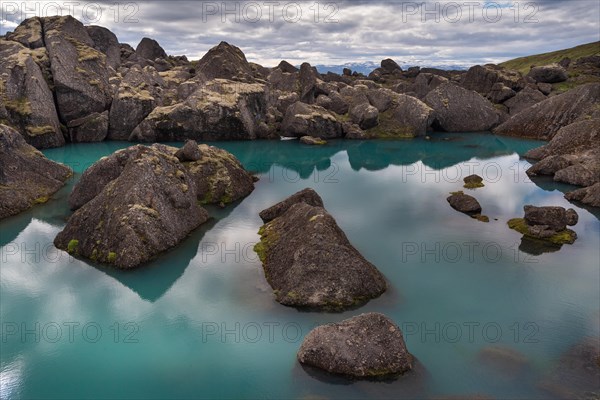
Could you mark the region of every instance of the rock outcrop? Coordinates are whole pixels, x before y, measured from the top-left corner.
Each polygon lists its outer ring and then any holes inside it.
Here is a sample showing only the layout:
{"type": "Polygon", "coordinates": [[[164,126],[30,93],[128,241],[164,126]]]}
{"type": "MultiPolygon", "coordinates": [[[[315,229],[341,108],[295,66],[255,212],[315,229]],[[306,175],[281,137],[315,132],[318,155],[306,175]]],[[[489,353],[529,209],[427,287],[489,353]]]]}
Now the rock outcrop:
{"type": "MultiPolygon", "coordinates": [[[[39,57],[47,57],[44,47],[33,51],[19,42],[0,40],[0,102],[5,110],[0,115],[0,122],[12,126],[22,134],[26,142],[37,148],[59,147],[65,144],[65,140],[61,131],[59,120],[52,93],[40,68],[36,62],[39,57]]],[[[33,46],[38,44],[37,33],[36,36],[21,39],[26,43],[33,46]]]]}
{"type": "Polygon", "coordinates": [[[282,125],[281,130],[283,136],[294,137],[300,137],[309,135],[323,139],[330,139],[342,137],[342,130],[341,123],[328,111],[323,108],[316,105],[310,105],[300,102],[296,102],[287,109],[282,125]]]}
{"type": "Polygon", "coordinates": [[[551,64],[549,65],[532,67],[528,75],[529,78],[531,78],[537,82],[546,83],[557,83],[565,81],[569,78],[566,70],[561,66],[557,64],[551,64]]]}
{"type": "Polygon", "coordinates": [[[224,79],[242,81],[251,81],[253,73],[252,69],[243,52],[237,47],[226,42],[222,42],[207,52],[198,63],[197,72],[201,73],[208,79],[220,78],[224,79]]]}
{"type": "Polygon", "coordinates": [[[168,57],[164,50],[157,41],[146,37],[144,37],[137,46],[135,51],[138,56],[146,59],[151,61],[155,61],[157,59],[167,59],[168,57]]]}
{"type": "Polygon", "coordinates": [[[499,122],[499,116],[492,104],[477,92],[467,90],[455,84],[447,82],[441,85],[430,92],[425,98],[425,103],[434,109],[435,120],[432,127],[447,132],[464,132],[487,131],[493,128],[499,122]]]}
{"type": "Polygon", "coordinates": [[[353,247],[332,216],[321,206],[322,202],[316,193],[310,190],[305,190],[262,212],[261,217],[267,222],[260,230],[261,240],[254,248],[262,261],[267,280],[274,290],[276,299],[280,303],[287,306],[325,310],[341,310],[355,307],[381,295],[386,289],[386,281],[382,274],[353,247]]]}
{"type": "Polygon", "coordinates": [[[508,221],[509,227],[530,238],[542,240],[558,245],[574,243],[577,237],[575,232],[566,227],[578,224],[578,214],[572,209],[567,210],[562,207],[538,207],[527,205],[524,208],[525,214],[524,218],[516,218],[508,221]]]}
{"type": "Polygon", "coordinates": [[[482,210],[480,203],[473,197],[469,195],[464,194],[461,190],[457,192],[453,192],[447,199],[447,200],[451,207],[458,211],[466,214],[471,216],[475,216],[480,214],[482,210]]]}
{"type": "Polygon", "coordinates": [[[228,203],[248,195],[253,189],[252,178],[232,155],[222,150],[204,145],[199,147],[201,158],[196,161],[182,163],[176,156],[179,149],[162,145],[144,146],[138,145],[120,151],[99,161],[86,171],[74,189],[69,199],[70,207],[77,210],[70,218],[65,228],[54,238],[56,247],[78,256],[126,269],[134,268],[150,260],[181,242],[190,232],[208,220],[208,212],[200,205],[207,203],[228,203]]]}
{"type": "Polygon", "coordinates": [[[383,314],[375,313],[367,313],[337,323],[320,326],[310,331],[304,340],[298,352],[297,357],[300,363],[321,369],[330,373],[343,375],[354,378],[385,378],[396,377],[412,370],[414,359],[407,349],[400,328],[391,320],[383,314]]]}
{"type": "Polygon", "coordinates": [[[214,79],[194,91],[184,102],[170,106],[156,107],[132,132],[128,140],[136,140],[144,142],[165,141],[180,141],[188,139],[201,140],[231,140],[256,139],[266,134],[266,102],[264,85],[256,83],[245,83],[222,79],[214,79]]]}
{"type": "Polygon", "coordinates": [[[560,95],[554,96],[540,102],[518,113],[494,129],[495,134],[550,140],[562,128],[592,112],[600,106],[600,83],[591,83],[576,88],[560,95]]]}
{"type": "Polygon", "coordinates": [[[565,196],[566,199],[572,201],[578,201],[584,204],[595,207],[600,207],[600,183],[593,184],[595,185],[569,192],[565,196]]]}
{"type": "Polygon", "coordinates": [[[61,188],[72,174],[71,169],[63,165],[49,160],[41,153],[33,147],[25,142],[24,138],[15,130],[5,125],[0,125],[0,219],[17,214],[35,205],[47,202],[51,196],[61,188]]]}

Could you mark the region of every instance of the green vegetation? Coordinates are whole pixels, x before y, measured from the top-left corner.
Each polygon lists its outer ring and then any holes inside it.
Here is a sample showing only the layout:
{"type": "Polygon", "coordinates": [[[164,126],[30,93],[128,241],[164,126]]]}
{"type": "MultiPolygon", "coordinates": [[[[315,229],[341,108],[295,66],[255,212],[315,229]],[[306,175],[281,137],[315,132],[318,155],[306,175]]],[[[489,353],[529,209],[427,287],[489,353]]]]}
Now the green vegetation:
{"type": "Polygon", "coordinates": [[[386,139],[409,139],[415,137],[415,133],[413,128],[409,126],[403,126],[398,123],[394,117],[392,109],[379,114],[379,122],[377,126],[366,131],[369,137],[372,137],[386,139]]]}
{"type": "Polygon", "coordinates": [[[111,264],[115,263],[117,256],[118,255],[114,252],[109,252],[108,255],[107,259],[108,263],[112,263],[111,264]]]}
{"type": "Polygon", "coordinates": [[[31,104],[26,97],[22,97],[14,100],[6,100],[4,104],[7,110],[20,115],[21,117],[25,117],[30,116],[32,112],[31,108],[31,104]]]}
{"type": "Polygon", "coordinates": [[[528,226],[524,218],[515,218],[508,221],[508,227],[530,238],[538,240],[547,241],[558,245],[567,244],[572,244],[575,240],[577,236],[575,232],[569,229],[558,232],[554,235],[548,238],[541,239],[530,234],[528,226]]]}
{"type": "Polygon", "coordinates": [[[72,239],[68,244],[67,248],[67,252],[70,254],[77,254],[78,250],[79,241],[75,239],[72,239]]]}
{"type": "Polygon", "coordinates": [[[55,130],[52,126],[48,125],[43,125],[45,126],[28,126],[26,129],[28,135],[33,137],[46,135],[47,134],[51,134],[55,132],[55,130]]]}
{"type": "Polygon", "coordinates": [[[485,186],[483,183],[484,182],[469,181],[471,182],[467,182],[464,184],[464,188],[468,189],[472,189],[481,188],[485,186]]]}
{"type": "Polygon", "coordinates": [[[43,204],[49,201],[49,197],[47,196],[42,196],[34,200],[34,203],[37,204],[43,204]]]}
{"type": "Polygon", "coordinates": [[[560,62],[563,59],[567,57],[574,61],[580,58],[595,55],[600,55],[600,42],[595,42],[586,44],[567,49],[560,50],[552,52],[517,58],[500,64],[503,67],[517,70],[524,74],[528,73],[532,65],[537,65],[537,66],[560,62]]]}

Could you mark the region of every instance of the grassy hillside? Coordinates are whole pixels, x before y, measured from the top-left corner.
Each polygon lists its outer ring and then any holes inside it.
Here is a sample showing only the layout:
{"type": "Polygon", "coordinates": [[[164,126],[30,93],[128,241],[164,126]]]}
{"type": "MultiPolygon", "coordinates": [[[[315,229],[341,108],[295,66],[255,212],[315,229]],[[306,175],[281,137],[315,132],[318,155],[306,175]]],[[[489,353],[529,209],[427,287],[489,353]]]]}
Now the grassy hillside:
{"type": "Polygon", "coordinates": [[[518,58],[499,64],[504,67],[517,70],[524,74],[529,72],[531,65],[544,65],[561,61],[563,58],[568,57],[573,61],[583,57],[595,55],[600,55],[600,42],[595,42],[586,44],[567,49],[546,53],[518,58]]]}

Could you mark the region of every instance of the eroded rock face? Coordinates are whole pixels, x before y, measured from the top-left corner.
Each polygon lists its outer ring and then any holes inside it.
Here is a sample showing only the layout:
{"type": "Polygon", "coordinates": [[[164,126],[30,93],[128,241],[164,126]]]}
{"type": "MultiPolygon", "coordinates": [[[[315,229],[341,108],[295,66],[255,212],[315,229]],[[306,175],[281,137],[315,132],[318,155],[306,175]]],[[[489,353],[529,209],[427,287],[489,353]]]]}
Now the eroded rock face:
{"type": "Polygon", "coordinates": [[[381,295],[387,289],[384,276],[352,246],[333,218],[323,207],[311,205],[306,202],[319,204],[320,199],[315,193],[305,192],[297,194],[268,210],[262,211],[261,216],[265,221],[273,218],[260,229],[261,241],[254,247],[263,263],[266,278],[275,292],[276,300],[280,303],[288,306],[326,310],[341,310],[357,306],[381,295]]]}
{"type": "Polygon", "coordinates": [[[161,141],[180,141],[188,139],[201,140],[232,140],[255,139],[265,134],[267,127],[265,123],[266,119],[266,101],[264,85],[238,82],[221,79],[215,79],[201,86],[183,102],[170,106],[156,107],[133,131],[128,139],[146,142],[161,141]]]}
{"type": "Polygon", "coordinates": [[[546,99],[546,96],[540,91],[535,89],[528,86],[522,90],[514,96],[505,101],[504,104],[509,110],[510,116],[515,115],[528,108],[546,99]]]}
{"type": "MultiPolygon", "coordinates": [[[[527,157],[541,160],[527,170],[528,176],[545,175],[554,176],[554,180],[581,186],[592,186],[600,181],[600,119],[584,119],[561,128],[547,145],[532,150],[526,154],[527,157]]],[[[590,198],[591,203],[595,202],[590,198]]]]}
{"type": "Polygon", "coordinates": [[[94,48],[106,55],[106,64],[116,70],[121,65],[121,52],[119,43],[116,35],[106,28],[99,26],[92,26],[85,26],[90,37],[94,43],[94,48]]]}
{"type": "Polygon", "coordinates": [[[578,87],[560,95],[548,98],[528,108],[513,116],[493,130],[495,134],[516,136],[550,140],[563,127],[569,125],[588,113],[600,103],[600,83],[592,83],[578,87]]]}
{"type": "Polygon", "coordinates": [[[60,119],[67,124],[73,120],[87,116],[95,112],[101,113],[107,109],[110,104],[111,97],[105,54],[95,49],[94,44],[83,24],[70,16],[64,17],[48,17],[43,19],[44,31],[44,41],[48,51],[55,90],[54,88],[60,119]]]}
{"type": "Polygon", "coordinates": [[[316,105],[310,105],[300,102],[296,102],[287,109],[282,125],[282,135],[290,137],[300,137],[308,135],[324,139],[331,139],[343,136],[340,122],[328,111],[323,108],[316,105]]]}
{"type": "Polygon", "coordinates": [[[593,184],[595,185],[569,192],[565,196],[566,199],[570,201],[578,201],[584,204],[595,207],[600,207],[600,183],[593,184]]]}
{"type": "Polygon", "coordinates": [[[144,37],[137,46],[135,51],[138,56],[144,58],[148,60],[153,61],[157,59],[166,59],[168,56],[164,50],[157,41],[146,37],[144,37]]]}
{"type": "Polygon", "coordinates": [[[108,111],[106,111],[101,114],[94,113],[82,118],[70,122],[68,126],[69,134],[71,142],[77,143],[78,142],[99,142],[105,140],[108,133],[109,123],[108,111]]]}
{"type": "Polygon", "coordinates": [[[495,85],[500,84],[513,91],[517,91],[523,88],[525,83],[521,75],[518,71],[509,70],[493,64],[483,65],[485,66],[478,65],[470,68],[463,78],[462,85],[465,89],[474,90],[483,95],[486,96],[493,90],[495,85]]]}
{"type": "Polygon", "coordinates": [[[470,91],[460,87],[452,83],[445,83],[432,90],[425,98],[425,103],[435,110],[435,117],[434,128],[449,132],[468,132],[487,131],[494,127],[499,121],[499,115],[491,103],[475,91],[470,91]]]}
{"type": "Polygon", "coordinates": [[[41,153],[33,147],[26,143],[22,136],[15,130],[5,125],[0,125],[0,219],[17,214],[37,204],[45,203],[51,195],[58,191],[72,174],[71,169],[63,165],[49,160],[41,153]]]}
{"type": "MultiPolygon", "coordinates": [[[[46,53],[43,48],[32,50],[17,42],[7,41],[0,39],[0,101],[4,109],[0,122],[10,125],[19,131],[27,142],[37,148],[58,147],[64,145],[65,141],[60,128],[59,120],[52,93],[49,88],[40,68],[35,61],[35,57],[39,55],[46,57],[46,53]]],[[[33,37],[28,36],[25,42],[32,40],[31,46],[35,45],[37,36],[33,37]]]]}
{"type": "Polygon", "coordinates": [[[162,145],[145,146],[137,145],[120,151],[99,161],[87,170],[75,187],[69,199],[70,206],[77,210],[70,218],[65,228],[55,238],[55,246],[77,256],[127,269],[137,267],[179,243],[193,230],[208,219],[208,214],[200,203],[231,202],[249,194],[253,188],[252,176],[245,172],[235,157],[223,150],[204,145],[198,147],[202,156],[200,160],[182,163],[175,155],[179,149],[162,145]]]}
{"type": "Polygon", "coordinates": [[[414,358],[407,350],[401,330],[394,322],[384,315],[379,313],[367,313],[337,323],[320,326],[308,333],[299,350],[297,357],[300,363],[318,368],[331,373],[357,378],[391,377],[400,375],[412,370],[414,358]]]}

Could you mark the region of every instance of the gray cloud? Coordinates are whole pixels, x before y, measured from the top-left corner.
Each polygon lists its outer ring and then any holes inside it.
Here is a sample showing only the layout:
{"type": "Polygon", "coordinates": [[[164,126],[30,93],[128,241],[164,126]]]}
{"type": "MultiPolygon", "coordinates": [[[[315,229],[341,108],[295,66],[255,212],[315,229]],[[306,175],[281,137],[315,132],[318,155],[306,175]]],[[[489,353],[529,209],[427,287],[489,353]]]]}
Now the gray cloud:
{"type": "MultiPolygon", "coordinates": [[[[600,40],[600,4],[597,0],[494,1],[429,1],[416,2],[382,1],[288,2],[247,1],[243,2],[170,1],[120,2],[117,10],[113,2],[81,2],[74,9],[74,16],[86,24],[103,25],[114,31],[121,41],[135,46],[144,35],[157,39],[169,54],[185,54],[192,58],[199,58],[211,47],[224,40],[241,47],[250,60],[272,67],[282,59],[295,63],[307,61],[313,64],[337,64],[356,61],[375,61],[390,57],[402,62],[426,65],[498,62],[514,57],[560,49],[600,40]]],[[[16,2],[2,1],[2,33],[14,28],[26,15],[25,9],[36,9],[37,16],[55,13],[56,7],[49,7],[50,3],[61,5],[63,14],[67,11],[67,2],[16,2]]]]}

